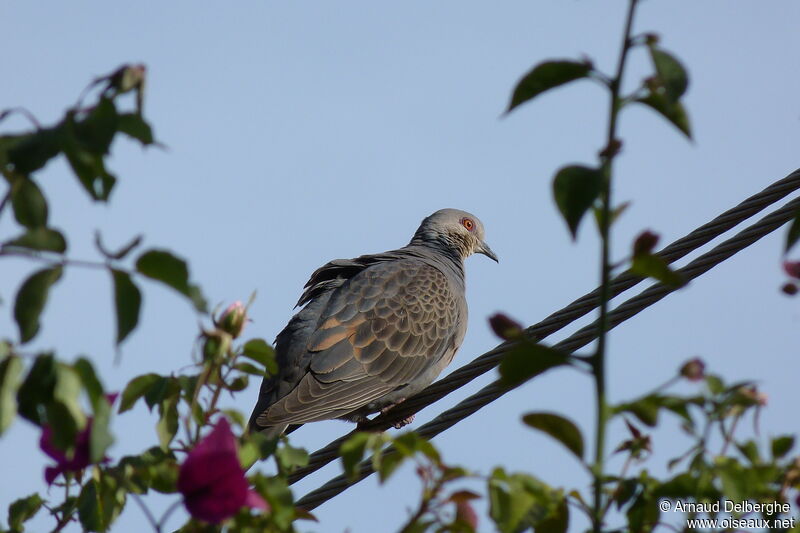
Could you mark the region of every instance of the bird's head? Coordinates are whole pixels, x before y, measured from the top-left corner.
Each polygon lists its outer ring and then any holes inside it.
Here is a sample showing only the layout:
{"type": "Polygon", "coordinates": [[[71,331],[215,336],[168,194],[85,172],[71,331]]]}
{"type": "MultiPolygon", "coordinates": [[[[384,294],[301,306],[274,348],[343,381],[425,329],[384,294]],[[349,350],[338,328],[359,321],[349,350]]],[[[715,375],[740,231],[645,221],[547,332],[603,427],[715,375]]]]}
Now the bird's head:
{"type": "Polygon", "coordinates": [[[444,247],[455,252],[462,260],[474,253],[480,253],[499,263],[498,258],[485,241],[484,227],[481,221],[475,216],[467,212],[455,209],[448,208],[439,210],[424,219],[410,243],[426,243],[444,247]]]}

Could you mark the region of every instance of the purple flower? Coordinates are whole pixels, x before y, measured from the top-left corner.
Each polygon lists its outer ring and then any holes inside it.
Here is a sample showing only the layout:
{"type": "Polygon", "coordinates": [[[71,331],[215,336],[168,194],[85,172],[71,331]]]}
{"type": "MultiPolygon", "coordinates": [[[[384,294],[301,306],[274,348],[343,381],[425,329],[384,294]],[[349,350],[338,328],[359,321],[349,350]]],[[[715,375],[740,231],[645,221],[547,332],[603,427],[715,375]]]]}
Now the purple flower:
{"type": "Polygon", "coordinates": [[[65,452],[55,446],[53,438],[53,429],[48,425],[44,425],[40,441],[40,448],[49,456],[56,461],[56,465],[45,468],[45,479],[48,484],[52,484],[55,479],[61,474],[67,472],[74,472],[82,470],[91,464],[89,459],[90,455],[89,447],[90,436],[93,419],[89,418],[85,428],[77,433],[75,439],[72,457],[68,457],[65,452]]]}
{"type": "Polygon", "coordinates": [[[180,467],[177,486],[184,498],[184,504],[192,517],[208,522],[217,524],[231,517],[244,506],[265,510],[269,509],[267,503],[254,491],[250,488],[238,458],[235,438],[226,419],[221,418],[209,434],[197,444],[180,467]]]}
{"type": "MultiPolygon", "coordinates": [[[[57,462],[56,466],[46,467],[45,472],[45,478],[48,484],[52,484],[59,475],[66,472],[76,472],[84,469],[91,464],[90,457],[90,437],[92,429],[93,418],[89,417],[83,430],[77,433],[72,447],[74,452],[70,458],[64,451],[56,447],[53,441],[53,431],[51,426],[45,424],[42,428],[42,434],[40,438],[40,449],[57,462]]],[[[117,392],[105,394],[105,398],[111,406],[120,394],[117,392]]],[[[109,459],[104,457],[103,462],[109,459]]]]}

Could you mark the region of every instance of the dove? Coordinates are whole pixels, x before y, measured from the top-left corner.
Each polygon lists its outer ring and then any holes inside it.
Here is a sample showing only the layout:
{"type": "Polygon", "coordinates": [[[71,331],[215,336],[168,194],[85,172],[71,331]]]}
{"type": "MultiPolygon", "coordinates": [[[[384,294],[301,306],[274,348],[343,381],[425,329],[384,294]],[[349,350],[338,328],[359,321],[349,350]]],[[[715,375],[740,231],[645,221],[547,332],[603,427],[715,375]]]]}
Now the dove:
{"type": "Polygon", "coordinates": [[[427,387],[452,360],[465,335],[468,315],[465,293],[464,260],[474,253],[482,254],[498,262],[498,258],[484,240],[484,225],[475,215],[456,209],[442,209],[424,218],[408,245],[396,250],[349,259],[334,259],[313,272],[296,306],[302,308],[276,337],[275,348],[278,373],[264,378],[249,424],[250,429],[276,438],[289,426],[330,419],[341,419],[357,423],[365,422],[370,414],[386,411],[427,387]]]}

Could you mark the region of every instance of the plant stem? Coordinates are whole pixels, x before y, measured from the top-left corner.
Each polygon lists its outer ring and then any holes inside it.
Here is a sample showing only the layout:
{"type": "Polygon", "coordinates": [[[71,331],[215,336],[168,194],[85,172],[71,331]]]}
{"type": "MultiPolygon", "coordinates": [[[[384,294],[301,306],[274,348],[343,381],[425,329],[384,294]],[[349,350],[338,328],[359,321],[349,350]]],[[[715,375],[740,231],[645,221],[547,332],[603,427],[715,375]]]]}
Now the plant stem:
{"type": "Polygon", "coordinates": [[[11,196],[11,186],[9,183],[9,188],[7,193],[6,194],[0,202],[0,216],[2,213],[9,201],[11,196]]]}
{"type": "Polygon", "coordinates": [[[148,521],[151,525],[156,533],[161,533],[161,524],[155,520],[154,516],[150,510],[138,494],[134,492],[131,492],[130,495],[135,502],[140,506],[148,521]]]}
{"type": "Polygon", "coordinates": [[[610,281],[612,268],[610,255],[611,243],[610,235],[612,194],[612,163],[617,151],[613,148],[617,141],[616,133],[618,116],[620,109],[620,95],[627,55],[631,45],[631,31],[637,0],[629,0],[624,30],[624,34],[615,76],[611,82],[610,89],[609,120],[606,143],[606,148],[603,152],[601,169],[604,178],[601,196],[601,212],[600,221],[601,245],[600,315],[598,322],[598,343],[593,366],[595,381],[597,411],[596,416],[597,420],[595,450],[595,458],[593,467],[594,477],[594,514],[592,522],[593,531],[597,533],[601,531],[604,517],[603,486],[606,426],[608,421],[608,410],[606,394],[605,361],[607,342],[608,316],[610,295],[610,281]]]}
{"type": "Polygon", "coordinates": [[[171,505],[164,513],[158,523],[159,530],[164,528],[168,519],[174,511],[178,509],[182,503],[182,500],[178,500],[171,505]]]}

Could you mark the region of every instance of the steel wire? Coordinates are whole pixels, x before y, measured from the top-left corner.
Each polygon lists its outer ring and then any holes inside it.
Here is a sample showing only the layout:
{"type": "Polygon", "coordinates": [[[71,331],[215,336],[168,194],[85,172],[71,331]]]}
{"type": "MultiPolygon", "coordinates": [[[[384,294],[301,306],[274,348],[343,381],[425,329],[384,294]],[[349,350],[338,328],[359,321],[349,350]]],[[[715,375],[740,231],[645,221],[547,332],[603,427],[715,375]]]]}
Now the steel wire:
{"type": "MultiPolygon", "coordinates": [[[[800,209],[800,197],[793,200],[689,263],[678,271],[687,282],[698,277],[789,221],[800,209]]],[[[439,434],[516,387],[511,388],[495,381],[436,417],[416,430],[419,435],[429,439],[439,434]]],[[[608,316],[608,327],[611,329],[667,296],[677,288],[657,283],[616,307],[608,316]]],[[[370,459],[362,461],[355,481],[349,480],[342,475],[337,476],[299,500],[296,505],[310,511],[373,473],[370,459]]],[[[571,353],[593,341],[597,337],[598,325],[594,322],[582,328],[566,339],[553,346],[564,352],[571,353]]],[[[506,349],[497,355],[499,347],[479,358],[488,357],[491,353],[498,362],[509,346],[506,342],[506,349]]],[[[715,221],[672,244],[669,248],[687,240],[701,230],[715,221]]],[[[774,185],[783,184],[791,177],[800,178],[800,172],[796,171],[788,177],[774,185]]],[[[735,225],[736,217],[729,216],[730,210],[715,220],[725,217],[735,225]]],[[[772,200],[773,202],[792,191],[788,191],[772,200]]],[[[391,448],[383,453],[396,453],[391,448]]],[[[588,295],[573,303],[584,300],[588,295]]],[[[622,278],[624,274],[614,280],[622,278]]]]}
{"type": "MultiPolygon", "coordinates": [[[[659,251],[658,255],[670,264],[679,260],[774,203],[800,188],[800,168],[774,183],[659,251]]],[[[423,409],[497,366],[505,353],[513,346],[509,343],[503,343],[451,373],[393,409],[361,427],[370,430],[381,430],[390,428],[397,422],[423,409]]],[[[538,323],[526,329],[526,335],[535,340],[542,340],[592,311],[598,307],[600,288],[596,288],[538,323]]],[[[353,434],[355,430],[333,441],[311,455],[308,465],[293,472],[288,478],[291,485],[336,459],[342,443],[353,434]]],[[[641,282],[643,278],[625,271],[611,281],[611,297],[615,297],[641,282]]]]}

